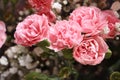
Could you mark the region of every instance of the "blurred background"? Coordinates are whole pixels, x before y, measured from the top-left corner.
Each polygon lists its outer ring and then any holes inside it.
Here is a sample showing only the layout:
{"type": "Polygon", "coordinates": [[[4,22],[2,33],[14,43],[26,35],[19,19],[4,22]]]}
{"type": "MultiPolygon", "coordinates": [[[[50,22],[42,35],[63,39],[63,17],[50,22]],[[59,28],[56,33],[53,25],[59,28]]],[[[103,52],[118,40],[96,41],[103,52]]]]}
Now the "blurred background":
{"type": "MultiPolygon", "coordinates": [[[[30,72],[33,71],[43,73],[48,75],[52,75],[54,76],[59,74],[62,76],[66,76],[64,75],[68,76],[63,79],[66,80],[75,80],[75,77],[74,74],[67,75],[70,73],[65,72],[59,73],[59,69],[65,67],[66,65],[65,61],[64,60],[61,56],[60,54],[56,57],[54,57],[50,54],[42,54],[45,52],[40,48],[35,46],[31,47],[25,47],[18,45],[17,46],[14,42],[14,35],[15,29],[18,23],[24,19],[27,16],[34,13],[34,9],[31,7],[27,1],[28,0],[0,0],[0,20],[5,22],[7,31],[6,30],[7,38],[7,39],[5,43],[0,50],[0,80],[24,80],[24,76],[30,72]]],[[[112,53],[111,57],[108,59],[104,59],[101,64],[94,66],[85,66],[80,64],[76,62],[73,63],[73,66],[76,70],[78,74],[77,73],[77,78],[76,80],[110,80],[110,76],[113,72],[119,72],[120,70],[120,36],[117,36],[113,39],[106,40],[107,44],[108,44],[110,49],[111,49],[112,53]]],[[[52,9],[56,15],[58,20],[65,19],[67,19],[69,15],[76,7],[83,6],[96,6],[101,9],[103,10],[110,9],[117,11],[120,17],[120,0],[54,0],[54,2],[52,5],[52,9]]],[[[116,79],[111,79],[112,80],[120,80],[120,72],[116,79]]]]}

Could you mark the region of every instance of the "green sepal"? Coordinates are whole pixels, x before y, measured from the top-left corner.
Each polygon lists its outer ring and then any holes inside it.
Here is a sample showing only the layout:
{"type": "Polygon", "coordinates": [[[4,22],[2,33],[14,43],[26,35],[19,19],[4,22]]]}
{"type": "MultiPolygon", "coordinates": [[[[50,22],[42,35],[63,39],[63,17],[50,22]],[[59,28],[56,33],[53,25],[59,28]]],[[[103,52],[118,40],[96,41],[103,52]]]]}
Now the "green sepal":
{"type": "Polygon", "coordinates": [[[109,48],[107,52],[105,55],[105,59],[108,59],[112,56],[112,52],[109,48]]]}

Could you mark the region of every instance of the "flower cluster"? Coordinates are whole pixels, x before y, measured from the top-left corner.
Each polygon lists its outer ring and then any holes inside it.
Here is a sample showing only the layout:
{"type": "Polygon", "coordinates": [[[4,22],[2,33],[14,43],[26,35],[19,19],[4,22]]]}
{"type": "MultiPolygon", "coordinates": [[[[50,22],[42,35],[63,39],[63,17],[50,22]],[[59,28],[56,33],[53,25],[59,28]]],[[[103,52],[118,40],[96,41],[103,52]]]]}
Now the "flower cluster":
{"type": "Polygon", "coordinates": [[[6,40],[6,32],[5,34],[6,30],[5,25],[3,21],[0,21],[0,37],[1,35],[0,40],[0,49],[5,42],[6,40]]]}
{"type": "Polygon", "coordinates": [[[104,58],[106,53],[108,50],[108,46],[105,41],[105,39],[109,38],[113,38],[120,33],[120,20],[119,20],[117,15],[114,11],[110,10],[101,11],[99,8],[95,7],[89,7],[83,6],[76,9],[71,13],[68,20],[57,20],[54,24],[53,21],[55,21],[55,17],[54,13],[50,10],[51,6],[52,0],[45,1],[39,0],[28,0],[31,5],[37,10],[37,13],[29,16],[22,22],[20,22],[17,26],[15,34],[14,33],[15,41],[16,43],[25,46],[30,46],[34,45],[43,40],[46,39],[50,42],[50,46],[48,48],[53,50],[56,52],[60,51],[64,49],[73,49],[73,58],[80,63],[86,65],[95,65],[101,63],[101,62],[104,58]]]}

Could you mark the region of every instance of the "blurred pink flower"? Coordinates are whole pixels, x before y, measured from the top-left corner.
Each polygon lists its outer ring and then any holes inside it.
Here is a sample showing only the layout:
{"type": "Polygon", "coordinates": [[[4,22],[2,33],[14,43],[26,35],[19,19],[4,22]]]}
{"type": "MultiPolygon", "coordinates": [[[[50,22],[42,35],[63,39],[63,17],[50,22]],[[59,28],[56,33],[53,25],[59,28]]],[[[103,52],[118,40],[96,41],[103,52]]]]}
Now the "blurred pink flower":
{"type": "Polygon", "coordinates": [[[65,48],[72,48],[77,45],[80,44],[81,40],[82,42],[83,36],[81,34],[81,28],[78,23],[77,23],[73,21],[68,21],[64,20],[62,21],[57,21],[55,25],[51,26],[49,32],[49,38],[48,38],[51,44],[49,48],[55,50],[56,52],[61,50],[65,48]]]}
{"type": "Polygon", "coordinates": [[[101,32],[102,29],[106,26],[107,26],[107,21],[105,16],[99,8],[95,7],[88,7],[82,6],[84,7],[80,7],[74,10],[70,15],[69,19],[74,21],[78,22],[81,27],[83,31],[81,31],[87,35],[85,36],[91,36],[96,35],[101,32]]]}
{"type": "Polygon", "coordinates": [[[45,38],[46,38],[48,31],[49,26],[48,23],[47,17],[44,15],[40,15],[42,16],[35,14],[28,16],[24,21],[19,23],[17,26],[16,31],[14,35],[15,39],[15,42],[18,44],[20,44],[24,46],[31,46],[41,41],[45,38]]]}
{"type": "Polygon", "coordinates": [[[28,0],[28,1],[32,6],[33,7],[38,11],[42,11],[44,13],[49,12],[51,8],[51,3],[52,5],[53,0],[28,0]]]}
{"type": "Polygon", "coordinates": [[[115,13],[115,11],[110,10],[106,10],[104,11],[103,12],[106,17],[107,17],[108,25],[109,30],[110,30],[108,34],[102,34],[102,37],[105,38],[113,38],[117,35],[118,31],[117,30],[116,23],[120,23],[120,21],[115,13]]]}
{"type": "Polygon", "coordinates": [[[56,16],[51,10],[51,5],[54,0],[28,0],[28,1],[32,6],[33,7],[37,10],[37,14],[42,15],[43,14],[47,16],[49,21],[52,22],[54,22],[56,18],[56,16]]]}
{"type": "Polygon", "coordinates": [[[108,50],[108,46],[107,45],[103,39],[104,38],[102,38],[98,36],[94,36],[94,37],[87,38],[82,41],[79,46],[75,47],[73,51],[73,56],[75,60],[82,64],[87,65],[95,65],[101,63],[101,62],[104,58],[105,54],[108,50]]]}
{"type": "Polygon", "coordinates": [[[6,32],[5,34],[6,30],[5,25],[3,21],[0,21],[0,37],[1,35],[0,40],[0,49],[5,42],[7,37],[6,36],[6,32]]]}

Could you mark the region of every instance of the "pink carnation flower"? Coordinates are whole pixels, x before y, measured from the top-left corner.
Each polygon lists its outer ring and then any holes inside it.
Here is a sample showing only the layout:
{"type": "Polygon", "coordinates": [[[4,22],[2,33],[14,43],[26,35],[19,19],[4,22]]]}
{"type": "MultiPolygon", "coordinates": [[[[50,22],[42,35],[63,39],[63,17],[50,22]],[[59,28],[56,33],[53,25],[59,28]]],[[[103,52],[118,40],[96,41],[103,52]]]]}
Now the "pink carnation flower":
{"type": "Polygon", "coordinates": [[[107,21],[105,16],[101,11],[101,10],[96,7],[88,7],[82,6],[84,7],[80,7],[74,10],[71,14],[69,18],[71,20],[78,22],[81,27],[83,31],[81,31],[87,35],[85,36],[91,36],[96,35],[102,31],[105,26],[107,26],[107,21]]]}
{"type": "Polygon", "coordinates": [[[28,1],[32,6],[33,7],[38,11],[42,11],[44,13],[49,12],[51,8],[51,3],[52,5],[53,0],[28,0],[28,1]]]}
{"type": "Polygon", "coordinates": [[[92,37],[84,39],[80,44],[80,45],[74,48],[73,55],[74,59],[80,63],[86,65],[95,65],[101,63],[101,62],[104,58],[105,57],[105,53],[108,51],[108,47],[104,40],[102,40],[104,39],[98,36],[94,36],[96,37],[92,37]]]}
{"type": "Polygon", "coordinates": [[[73,48],[73,46],[75,46],[79,44],[80,44],[81,40],[82,42],[83,36],[81,34],[81,29],[78,23],[77,23],[73,21],[68,21],[65,20],[61,21],[57,21],[55,25],[51,26],[49,32],[49,40],[51,44],[49,48],[55,50],[56,52],[61,50],[65,48],[73,48]]]}
{"type": "Polygon", "coordinates": [[[0,21],[0,37],[1,35],[0,40],[0,49],[5,42],[6,40],[6,32],[5,34],[6,30],[5,25],[3,21],[0,21]]]}
{"type": "Polygon", "coordinates": [[[40,15],[42,16],[35,14],[28,16],[24,21],[19,23],[17,26],[16,31],[14,35],[15,39],[15,42],[18,44],[20,44],[24,46],[31,46],[37,43],[38,42],[42,41],[47,35],[48,31],[48,26],[49,28],[47,17],[44,15],[40,15]]]}
{"type": "Polygon", "coordinates": [[[116,23],[119,23],[120,24],[120,21],[117,16],[116,14],[115,16],[115,12],[111,10],[106,10],[104,11],[103,12],[106,17],[107,17],[108,25],[108,29],[110,30],[108,34],[102,34],[102,37],[107,38],[113,38],[117,35],[118,31],[117,31],[120,26],[119,24],[119,27],[117,29],[117,27],[116,23]]]}

